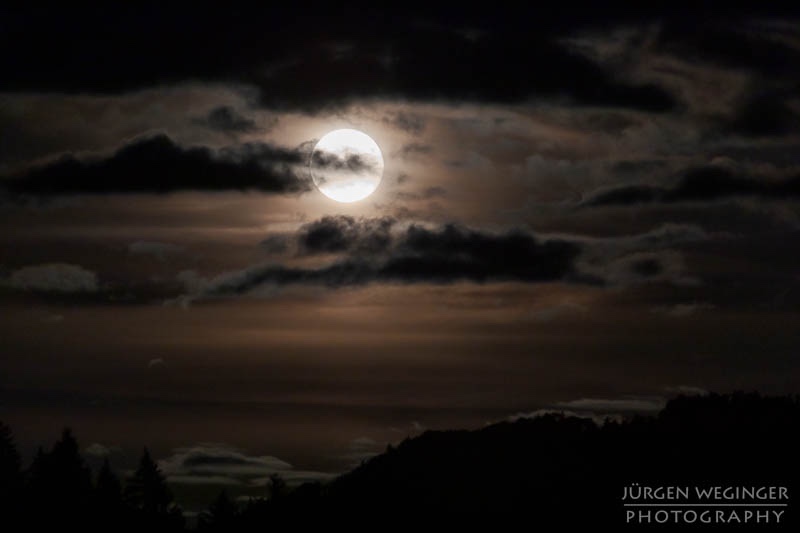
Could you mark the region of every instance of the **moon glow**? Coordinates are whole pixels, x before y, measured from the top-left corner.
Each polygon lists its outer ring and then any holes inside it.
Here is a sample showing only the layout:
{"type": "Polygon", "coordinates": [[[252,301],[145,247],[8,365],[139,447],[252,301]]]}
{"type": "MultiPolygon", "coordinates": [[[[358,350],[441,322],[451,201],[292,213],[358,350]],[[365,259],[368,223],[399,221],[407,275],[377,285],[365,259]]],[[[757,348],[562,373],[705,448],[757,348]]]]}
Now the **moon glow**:
{"type": "Polygon", "coordinates": [[[309,164],[311,176],[316,186],[324,195],[338,202],[349,203],[364,199],[375,191],[381,180],[384,166],[384,162],[381,151],[376,142],[363,132],[352,129],[338,129],[330,132],[321,138],[313,150],[309,164]]]}

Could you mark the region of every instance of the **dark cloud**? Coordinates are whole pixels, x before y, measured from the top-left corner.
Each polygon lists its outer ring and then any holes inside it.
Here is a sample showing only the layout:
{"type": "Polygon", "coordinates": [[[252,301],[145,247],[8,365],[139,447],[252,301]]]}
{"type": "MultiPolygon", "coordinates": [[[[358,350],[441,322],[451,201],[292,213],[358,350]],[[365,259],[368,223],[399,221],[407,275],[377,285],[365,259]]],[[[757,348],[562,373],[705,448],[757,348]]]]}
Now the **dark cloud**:
{"type": "Polygon", "coordinates": [[[674,107],[674,101],[666,91],[652,84],[638,85],[621,82],[588,59],[568,51],[547,37],[528,32],[493,35],[477,41],[461,39],[436,31],[422,29],[400,35],[387,34],[388,39],[369,42],[357,49],[348,61],[332,61],[308,45],[301,58],[260,84],[261,102],[266,107],[314,109],[365,98],[396,98],[430,101],[520,103],[532,100],[568,99],[578,104],[634,108],[652,111],[665,111],[674,107]],[[321,77],[298,86],[296,79],[321,77]],[[338,78],[346,81],[333,84],[326,82],[338,78]]]}
{"type": "Polygon", "coordinates": [[[689,243],[694,243],[706,241],[712,238],[722,240],[723,235],[709,233],[697,225],[666,223],[647,232],[627,237],[619,237],[607,240],[605,244],[614,243],[626,250],[639,250],[643,249],[650,250],[668,248],[689,243]]]}
{"type": "Polygon", "coordinates": [[[447,196],[447,192],[445,188],[438,186],[432,186],[423,190],[422,195],[425,199],[435,198],[439,198],[447,196]]]}
{"type": "Polygon", "coordinates": [[[584,126],[589,129],[601,131],[611,135],[622,135],[626,129],[640,125],[640,120],[636,118],[617,112],[605,112],[603,113],[589,113],[584,120],[584,126]]]}
{"type": "Polygon", "coordinates": [[[257,292],[268,287],[292,285],[314,285],[330,287],[354,286],[372,283],[424,283],[445,284],[459,281],[486,282],[516,281],[526,283],[565,281],[582,284],[627,286],[652,282],[663,282],[686,286],[698,283],[686,274],[681,254],[670,248],[710,239],[709,235],[698,227],[669,224],[641,234],[602,239],[582,239],[578,237],[541,238],[527,231],[515,229],[499,233],[475,230],[455,224],[432,226],[409,223],[387,217],[374,219],[345,216],[327,216],[302,226],[295,235],[279,234],[284,250],[293,250],[301,256],[334,255],[332,262],[316,268],[303,268],[272,264],[257,266],[188,285],[191,296],[223,296],[257,292]]]}
{"type": "Polygon", "coordinates": [[[227,133],[249,133],[261,131],[255,121],[243,116],[230,106],[220,106],[210,111],[206,117],[196,120],[197,123],[204,125],[211,129],[227,133]]]}
{"type": "Polygon", "coordinates": [[[270,254],[282,254],[289,250],[290,239],[288,235],[276,234],[269,236],[263,240],[262,240],[260,244],[265,251],[270,254]]]}
{"type": "Polygon", "coordinates": [[[580,251],[580,245],[562,240],[540,240],[527,232],[515,231],[502,234],[484,233],[449,224],[441,228],[431,229],[412,225],[405,232],[397,246],[398,254],[382,267],[382,275],[392,278],[422,281],[426,280],[445,281],[461,278],[476,281],[496,280],[541,281],[551,281],[561,279],[572,273],[574,261],[580,251]]]}
{"type": "Polygon", "coordinates": [[[437,186],[432,186],[424,189],[420,192],[408,192],[402,191],[397,193],[396,196],[399,200],[427,200],[437,198],[442,198],[447,196],[447,191],[443,187],[437,186]]]}
{"type": "Polygon", "coordinates": [[[660,262],[655,258],[648,258],[635,261],[630,265],[634,273],[646,278],[656,276],[663,272],[664,268],[660,262]]]}
{"type": "Polygon", "coordinates": [[[621,205],[631,205],[655,202],[665,194],[665,189],[649,185],[629,185],[602,190],[596,193],[587,200],[583,205],[592,206],[621,205]]]}
{"type": "Polygon", "coordinates": [[[434,149],[429,145],[417,142],[414,142],[403,145],[397,154],[402,157],[407,157],[412,156],[418,154],[423,155],[430,154],[434,149]]]}
{"type": "Polygon", "coordinates": [[[333,217],[326,217],[325,219],[311,224],[305,228],[305,232],[301,238],[301,242],[306,249],[316,252],[335,252],[344,251],[348,246],[350,242],[348,235],[353,224],[354,220],[348,217],[340,221],[333,217]]]}
{"type": "Polygon", "coordinates": [[[418,135],[422,133],[426,126],[426,120],[421,116],[414,113],[400,111],[389,114],[382,119],[384,123],[399,129],[413,135],[418,135]]]}
{"type": "Polygon", "coordinates": [[[297,193],[310,189],[308,179],[297,172],[296,167],[305,161],[300,151],[259,143],[248,144],[225,149],[216,152],[206,147],[182,147],[163,134],[137,140],[121,148],[110,156],[94,158],[77,158],[71,154],[51,163],[29,169],[2,182],[8,192],[19,195],[46,196],[87,194],[140,193],[165,193],[182,190],[220,191],[231,190],[254,190],[273,193],[297,193]]]}
{"type": "Polygon", "coordinates": [[[654,50],[700,67],[720,68],[748,76],[749,84],[737,98],[733,111],[723,119],[722,133],[753,137],[778,136],[798,131],[800,123],[796,106],[792,105],[800,85],[800,53],[797,8],[783,11],[777,10],[759,15],[753,11],[746,16],[740,14],[698,13],[690,17],[674,17],[664,21],[652,45],[654,50]]]}
{"type": "Polygon", "coordinates": [[[762,91],[749,96],[743,104],[736,112],[729,122],[726,128],[728,132],[745,136],[760,137],[784,135],[794,131],[800,131],[800,117],[789,105],[788,99],[794,97],[795,93],[787,94],[783,91],[762,91]]]}
{"type": "Polygon", "coordinates": [[[655,203],[702,202],[728,198],[749,196],[776,199],[800,197],[800,176],[779,180],[741,175],[720,166],[709,166],[688,170],[674,187],[668,188],[643,184],[622,186],[597,192],[583,204],[589,206],[631,205],[655,203]]]}
{"type": "Polygon", "coordinates": [[[393,240],[391,233],[392,227],[396,224],[396,220],[387,217],[375,219],[357,219],[347,216],[326,216],[321,219],[305,225],[300,230],[298,238],[299,247],[302,252],[310,254],[321,253],[355,252],[370,253],[374,254],[384,252],[389,248],[393,240]]]}
{"type": "Polygon", "coordinates": [[[773,181],[769,179],[738,175],[731,171],[721,167],[712,166],[690,170],[678,186],[667,193],[666,201],[678,201],[693,200],[697,201],[710,200],[732,196],[759,196],[775,198],[793,197],[800,195],[800,176],[780,181],[773,181]]]}
{"type": "Polygon", "coordinates": [[[608,257],[600,266],[600,271],[596,273],[609,285],[629,287],[644,285],[658,285],[674,287],[698,287],[704,282],[695,276],[690,275],[685,264],[685,254],[669,249],[668,250],[652,251],[643,250],[616,258],[608,257]]]}
{"type": "Polygon", "coordinates": [[[738,143],[720,147],[716,152],[721,156],[729,157],[735,160],[750,161],[768,161],[771,165],[781,168],[800,167],[800,143],[795,140],[788,139],[780,141],[773,141],[769,143],[750,143],[746,144],[738,143]]]}
{"type": "MultiPolygon", "coordinates": [[[[775,38],[776,34],[773,30],[759,26],[757,13],[751,8],[748,13],[721,13],[717,10],[704,12],[699,10],[691,16],[671,17],[663,23],[654,46],[661,51],[689,60],[749,71],[765,77],[783,80],[797,80],[800,75],[800,48],[792,46],[785,41],[775,38]]],[[[783,14],[773,8],[770,13],[764,13],[762,20],[769,18],[788,21],[798,17],[797,9],[785,9],[783,14]]]]}
{"type": "MultiPolygon", "coordinates": [[[[392,17],[370,16],[361,9],[344,8],[297,11],[297,7],[256,6],[223,11],[202,3],[193,5],[191,16],[177,6],[106,11],[69,8],[3,10],[4,30],[0,36],[0,90],[113,93],[187,81],[230,82],[257,86],[261,105],[271,108],[314,110],[363,98],[385,98],[510,103],[544,99],[567,99],[578,104],[664,111],[675,106],[672,96],[653,84],[628,81],[558,43],[560,38],[584,25],[602,25],[611,15],[599,11],[590,15],[504,10],[488,17],[484,10],[410,12],[408,8],[395,10],[392,17]],[[198,40],[215,44],[199,53],[196,47],[198,40]],[[443,31],[443,27],[476,29],[470,32],[443,31]]],[[[412,119],[407,126],[417,129],[412,119]]]]}
{"type": "Polygon", "coordinates": [[[625,176],[635,175],[650,174],[662,171],[669,165],[666,161],[659,159],[640,159],[638,160],[620,160],[611,164],[609,169],[613,174],[625,176]]]}
{"type": "Polygon", "coordinates": [[[315,169],[334,171],[346,171],[356,173],[371,172],[376,170],[375,166],[378,162],[373,158],[364,156],[360,154],[346,153],[343,155],[318,149],[313,151],[311,158],[311,165],[315,169]]]}
{"type": "Polygon", "coordinates": [[[326,217],[302,228],[299,234],[300,245],[308,253],[342,253],[342,258],[327,266],[311,269],[271,265],[255,267],[214,280],[203,287],[202,293],[208,296],[220,296],[246,293],[267,285],[286,285],[303,284],[333,287],[361,285],[373,282],[418,283],[450,283],[458,281],[488,282],[497,281],[543,282],[564,279],[574,274],[573,264],[581,249],[580,245],[563,240],[542,240],[522,230],[496,234],[477,231],[452,224],[431,228],[414,225],[402,227],[392,219],[359,220],[348,217],[326,217]]]}

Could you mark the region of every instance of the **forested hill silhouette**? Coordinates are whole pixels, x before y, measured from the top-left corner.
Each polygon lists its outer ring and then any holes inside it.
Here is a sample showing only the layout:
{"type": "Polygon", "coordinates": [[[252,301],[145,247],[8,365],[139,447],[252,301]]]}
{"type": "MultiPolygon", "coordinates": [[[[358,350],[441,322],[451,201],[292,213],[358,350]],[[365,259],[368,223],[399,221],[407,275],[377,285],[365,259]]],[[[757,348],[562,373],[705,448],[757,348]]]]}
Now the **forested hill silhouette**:
{"type": "MultiPolygon", "coordinates": [[[[655,416],[597,423],[588,418],[551,414],[495,424],[475,431],[431,431],[405,441],[327,484],[305,484],[290,492],[278,476],[273,476],[270,496],[238,506],[223,493],[200,518],[199,529],[206,531],[265,531],[281,525],[303,530],[316,526],[384,530],[438,523],[449,528],[483,525],[499,532],[513,525],[532,531],[580,531],[608,527],[613,531],[798,531],[798,482],[800,478],[800,397],[765,397],[754,392],[674,398],[655,416]],[[734,499],[704,500],[701,507],[623,507],[624,503],[640,503],[644,500],[623,500],[624,491],[646,487],[676,487],[692,492],[713,487],[745,487],[752,492],[736,494],[734,499]],[[752,491],[761,487],[776,487],[771,499],[757,499],[752,491]],[[683,513],[681,518],[657,523],[658,512],[683,513]],[[650,523],[629,519],[629,512],[651,513],[650,523]],[[703,523],[699,516],[704,510],[713,523],[703,523]],[[757,511],[770,521],[754,521],[757,511]],[[727,506],[708,507],[710,500],[727,506]],[[752,507],[767,502],[771,507],[752,507]]],[[[44,522],[60,526],[78,524],[81,530],[148,531],[181,530],[182,522],[158,468],[146,452],[134,476],[122,486],[105,465],[93,483],[68,432],[49,453],[42,452],[27,471],[22,471],[7,428],[0,426],[1,492],[5,518],[18,513],[31,525],[44,522]]],[[[647,500],[660,504],[687,503],[686,497],[666,500],[647,500]]]]}
{"type": "MultiPolygon", "coordinates": [[[[380,528],[437,522],[452,526],[473,526],[479,522],[495,528],[519,523],[525,531],[589,531],[608,525],[612,531],[683,531],[695,529],[705,531],[798,531],[797,502],[800,477],[800,397],[765,397],[755,393],[726,394],[672,398],[658,415],[596,424],[590,419],[555,414],[495,424],[476,431],[430,431],[401,443],[325,486],[308,484],[269,506],[272,521],[297,523],[321,521],[346,526],[361,522],[380,528]],[[758,524],[656,524],[627,523],[622,491],[633,483],[655,487],[662,486],[785,486],[790,499],[779,523],[758,524]]],[[[243,530],[256,530],[258,508],[252,508],[239,515],[243,530]]]]}

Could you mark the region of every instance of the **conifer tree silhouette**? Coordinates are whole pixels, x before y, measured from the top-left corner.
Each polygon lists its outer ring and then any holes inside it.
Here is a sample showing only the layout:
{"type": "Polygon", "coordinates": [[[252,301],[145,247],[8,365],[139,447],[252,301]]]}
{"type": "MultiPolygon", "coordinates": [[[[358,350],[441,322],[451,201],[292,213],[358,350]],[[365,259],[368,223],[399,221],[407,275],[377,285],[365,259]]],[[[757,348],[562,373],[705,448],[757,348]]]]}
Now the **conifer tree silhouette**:
{"type": "Polygon", "coordinates": [[[101,504],[108,505],[116,505],[121,502],[121,496],[122,492],[120,479],[113,473],[107,457],[97,475],[95,491],[101,504]]]}
{"type": "Polygon", "coordinates": [[[204,512],[200,515],[199,528],[204,531],[229,531],[232,527],[238,515],[238,511],[236,506],[229,498],[226,491],[222,490],[207,511],[204,512]]]}
{"type": "Polygon", "coordinates": [[[161,471],[150,455],[149,450],[145,448],[136,471],[127,481],[123,494],[123,500],[132,512],[131,521],[134,530],[139,531],[145,530],[154,531],[182,531],[185,523],[181,508],[174,504],[172,494],[161,471]]]}
{"type": "Polygon", "coordinates": [[[163,475],[157,465],[150,456],[149,450],[145,448],[138,467],[134,474],[127,482],[124,493],[125,501],[148,514],[167,514],[173,498],[163,475]]]}
{"type": "Polygon", "coordinates": [[[91,474],[79,452],[79,446],[70,429],[66,427],[62,433],[61,439],[57,441],[50,452],[46,454],[40,447],[29,470],[29,486],[36,497],[52,506],[74,509],[87,505],[91,495],[91,474]]]}
{"type": "Polygon", "coordinates": [[[55,482],[64,490],[71,490],[77,492],[79,496],[84,497],[89,494],[91,487],[91,473],[80,454],[78,442],[72,434],[71,428],[64,428],[61,439],[56,442],[50,455],[50,465],[55,482]]]}
{"type": "Polygon", "coordinates": [[[22,484],[21,459],[15,444],[10,427],[0,421],[0,510],[7,512],[14,510],[17,506],[20,495],[20,491],[22,484]]]}
{"type": "Polygon", "coordinates": [[[72,526],[85,527],[90,516],[93,497],[91,473],[80,454],[78,443],[69,428],[65,428],[60,439],[54,445],[49,453],[40,448],[27,472],[26,508],[34,529],[48,529],[57,524],[68,524],[72,526]],[[47,509],[47,513],[41,513],[38,509],[47,509]]]}
{"type": "Polygon", "coordinates": [[[131,526],[126,517],[127,511],[122,499],[122,491],[120,479],[114,474],[107,457],[97,475],[94,489],[95,497],[93,517],[94,525],[98,531],[107,531],[111,530],[122,531],[128,531],[124,528],[131,526]]]}
{"type": "Polygon", "coordinates": [[[269,476],[269,483],[270,501],[275,501],[280,500],[285,497],[288,492],[288,489],[286,483],[280,474],[274,473],[269,476]]]}
{"type": "Polygon", "coordinates": [[[40,445],[26,473],[25,479],[28,490],[32,492],[36,492],[43,489],[46,484],[46,477],[48,474],[48,463],[50,459],[49,454],[45,453],[43,448],[40,445]]]}

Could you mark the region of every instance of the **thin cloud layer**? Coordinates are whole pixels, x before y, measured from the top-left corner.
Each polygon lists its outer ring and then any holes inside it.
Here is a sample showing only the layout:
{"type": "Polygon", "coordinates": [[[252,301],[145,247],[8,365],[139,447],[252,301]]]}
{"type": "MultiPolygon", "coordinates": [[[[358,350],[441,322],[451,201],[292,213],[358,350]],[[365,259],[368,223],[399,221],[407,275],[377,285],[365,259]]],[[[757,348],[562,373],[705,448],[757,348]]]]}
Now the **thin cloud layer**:
{"type": "Polygon", "coordinates": [[[78,265],[59,263],[50,263],[23,267],[12,272],[7,279],[1,283],[7,287],[18,290],[60,294],[95,293],[100,289],[96,274],[78,265]]]}
{"type": "Polygon", "coordinates": [[[211,485],[262,486],[266,485],[271,475],[278,474],[294,487],[305,481],[320,481],[332,478],[335,474],[295,470],[291,464],[272,456],[251,456],[236,448],[224,444],[202,443],[191,447],[177,449],[168,457],[159,461],[159,466],[170,483],[186,485],[211,485]]]}
{"type": "Polygon", "coordinates": [[[654,413],[663,408],[666,403],[666,398],[636,398],[614,399],[582,398],[556,404],[556,407],[579,412],[611,413],[649,412],[654,413]]]}
{"type": "Polygon", "coordinates": [[[262,130],[253,119],[247,118],[230,106],[220,106],[210,110],[207,116],[201,119],[196,119],[195,123],[205,126],[213,130],[231,134],[242,133],[254,133],[262,130]]]}

